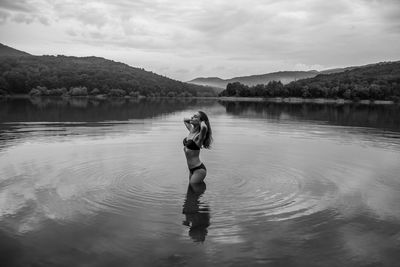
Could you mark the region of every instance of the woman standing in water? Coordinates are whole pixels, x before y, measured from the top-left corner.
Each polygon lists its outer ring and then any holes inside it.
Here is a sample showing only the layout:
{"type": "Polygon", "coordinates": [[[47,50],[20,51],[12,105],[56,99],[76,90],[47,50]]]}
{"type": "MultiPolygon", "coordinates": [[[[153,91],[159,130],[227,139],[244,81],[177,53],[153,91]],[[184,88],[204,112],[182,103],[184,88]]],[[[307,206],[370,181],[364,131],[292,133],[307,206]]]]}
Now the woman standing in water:
{"type": "Polygon", "coordinates": [[[200,152],[200,148],[203,147],[209,149],[212,141],[212,133],[210,123],[208,117],[203,111],[199,111],[190,118],[185,118],[184,121],[185,125],[189,131],[188,136],[183,140],[184,150],[189,170],[190,171],[189,178],[190,183],[201,183],[205,179],[207,172],[206,168],[199,158],[200,152]]]}

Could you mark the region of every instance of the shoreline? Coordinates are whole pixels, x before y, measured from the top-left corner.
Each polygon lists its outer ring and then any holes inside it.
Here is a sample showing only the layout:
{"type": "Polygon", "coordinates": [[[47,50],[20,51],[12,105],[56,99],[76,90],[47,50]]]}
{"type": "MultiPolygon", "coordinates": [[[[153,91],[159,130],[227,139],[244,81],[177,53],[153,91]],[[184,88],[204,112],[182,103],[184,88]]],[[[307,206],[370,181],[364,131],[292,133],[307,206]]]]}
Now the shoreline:
{"type": "Polygon", "coordinates": [[[186,99],[208,99],[225,101],[230,102],[262,102],[298,104],[301,103],[326,104],[353,104],[376,105],[390,105],[397,104],[393,101],[389,100],[361,100],[357,101],[344,99],[316,98],[285,97],[273,97],[269,98],[255,97],[225,97],[227,96],[219,97],[218,96],[212,97],[147,97],[143,96],[135,97],[126,96],[122,97],[112,97],[105,95],[70,96],[66,97],[60,96],[31,96],[28,94],[16,94],[12,95],[0,96],[0,99],[19,99],[52,98],[60,98],[71,99],[85,98],[98,100],[119,99],[186,99]]]}
{"type": "Polygon", "coordinates": [[[357,101],[344,99],[317,98],[311,98],[289,97],[275,97],[271,98],[251,97],[218,97],[218,99],[225,101],[237,101],[262,102],[285,103],[291,103],[295,104],[300,103],[328,104],[359,104],[372,105],[370,104],[386,105],[397,104],[393,101],[389,100],[361,100],[357,101]]]}

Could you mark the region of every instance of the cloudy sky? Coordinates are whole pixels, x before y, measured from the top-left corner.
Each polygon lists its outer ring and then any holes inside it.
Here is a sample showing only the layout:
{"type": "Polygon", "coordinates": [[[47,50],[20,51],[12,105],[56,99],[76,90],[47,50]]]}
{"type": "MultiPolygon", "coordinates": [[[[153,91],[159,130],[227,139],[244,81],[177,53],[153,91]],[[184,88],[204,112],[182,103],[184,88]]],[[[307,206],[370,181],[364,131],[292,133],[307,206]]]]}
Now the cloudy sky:
{"type": "Polygon", "coordinates": [[[37,55],[47,54],[54,55],[60,54],[75,56],[98,56],[126,63],[132,66],[139,67],[176,79],[185,81],[201,76],[205,77],[216,76],[224,78],[286,70],[306,70],[359,65],[383,61],[400,60],[400,0],[337,0],[333,1],[319,0],[183,0],[98,0],[94,1],[62,0],[0,0],[0,43],[37,55]]]}

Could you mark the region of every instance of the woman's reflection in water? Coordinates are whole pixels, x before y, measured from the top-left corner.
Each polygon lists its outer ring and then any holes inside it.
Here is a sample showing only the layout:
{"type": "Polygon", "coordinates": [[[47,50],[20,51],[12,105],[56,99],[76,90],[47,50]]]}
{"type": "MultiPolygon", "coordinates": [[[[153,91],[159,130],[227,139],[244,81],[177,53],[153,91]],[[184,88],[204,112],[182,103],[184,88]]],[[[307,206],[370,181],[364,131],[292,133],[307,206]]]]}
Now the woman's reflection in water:
{"type": "Polygon", "coordinates": [[[209,206],[203,202],[202,203],[199,199],[206,190],[206,185],[203,181],[202,183],[189,184],[187,192],[185,201],[183,207],[183,214],[185,214],[185,220],[183,221],[183,225],[189,226],[189,236],[196,242],[203,242],[208,232],[207,228],[210,224],[210,219],[209,206]]]}

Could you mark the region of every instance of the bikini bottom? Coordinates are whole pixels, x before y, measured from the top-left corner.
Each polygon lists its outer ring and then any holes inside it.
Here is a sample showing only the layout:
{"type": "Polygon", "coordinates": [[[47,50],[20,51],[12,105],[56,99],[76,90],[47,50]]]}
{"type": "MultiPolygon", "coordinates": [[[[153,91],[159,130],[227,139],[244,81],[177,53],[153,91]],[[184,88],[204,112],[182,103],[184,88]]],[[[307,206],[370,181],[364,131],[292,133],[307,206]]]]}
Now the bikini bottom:
{"type": "Polygon", "coordinates": [[[189,169],[191,175],[192,174],[193,174],[195,170],[202,169],[206,170],[206,168],[204,164],[202,162],[202,164],[193,168],[189,169]]]}

